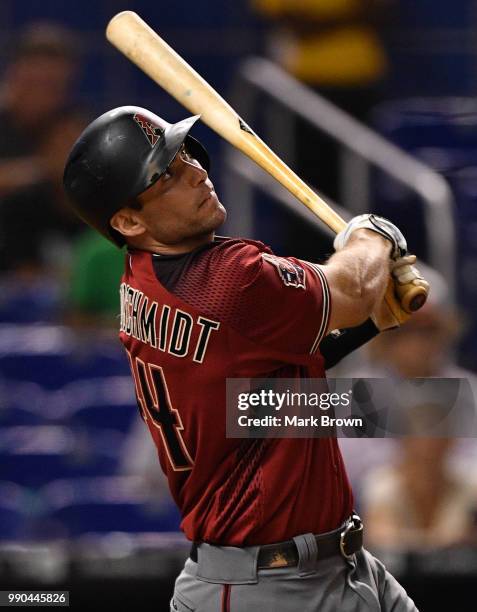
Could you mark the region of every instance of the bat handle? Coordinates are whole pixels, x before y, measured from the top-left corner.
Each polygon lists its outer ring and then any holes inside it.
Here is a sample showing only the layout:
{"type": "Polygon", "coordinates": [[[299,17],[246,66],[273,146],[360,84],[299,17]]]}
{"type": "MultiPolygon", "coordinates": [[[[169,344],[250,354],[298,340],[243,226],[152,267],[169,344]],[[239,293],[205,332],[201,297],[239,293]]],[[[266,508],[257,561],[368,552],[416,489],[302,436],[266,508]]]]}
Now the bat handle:
{"type": "Polygon", "coordinates": [[[426,288],[421,286],[417,286],[410,284],[405,285],[397,285],[395,289],[400,301],[403,310],[410,314],[420,309],[425,303],[428,296],[428,292],[426,288]]]}

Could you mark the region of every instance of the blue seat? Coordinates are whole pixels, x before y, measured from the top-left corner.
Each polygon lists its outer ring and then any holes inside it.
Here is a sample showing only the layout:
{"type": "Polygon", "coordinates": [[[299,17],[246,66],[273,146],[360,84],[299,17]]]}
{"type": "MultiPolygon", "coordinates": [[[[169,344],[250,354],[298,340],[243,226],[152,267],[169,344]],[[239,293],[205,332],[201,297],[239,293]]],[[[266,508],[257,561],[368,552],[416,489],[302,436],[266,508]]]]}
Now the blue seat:
{"type": "Polygon", "coordinates": [[[475,98],[433,98],[408,98],[384,103],[378,106],[373,113],[373,123],[378,130],[404,149],[412,152],[421,147],[430,147],[456,149],[475,149],[477,140],[477,103],[475,98]]]}
{"type": "Polygon", "coordinates": [[[460,363],[464,366],[474,370],[477,363],[477,316],[475,306],[477,302],[477,288],[474,272],[477,268],[477,244],[476,240],[477,218],[477,163],[470,166],[456,170],[448,174],[448,178],[454,193],[458,212],[457,223],[457,260],[459,264],[456,269],[458,297],[459,306],[465,315],[466,327],[465,332],[462,336],[459,346],[460,363]]]}
{"type": "Polygon", "coordinates": [[[110,475],[116,472],[118,464],[118,456],[123,438],[119,432],[102,432],[100,436],[95,436],[92,432],[79,434],[68,428],[57,426],[37,426],[25,427],[7,427],[0,431],[0,479],[6,479],[26,487],[37,488],[54,479],[84,476],[110,475]]]}
{"type": "Polygon", "coordinates": [[[27,383],[6,381],[2,381],[0,385],[0,427],[20,425],[35,425],[44,424],[46,420],[43,408],[46,403],[43,390],[40,386],[34,383],[27,383]]]}
{"type": "Polygon", "coordinates": [[[0,540],[14,540],[18,539],[22,536],[22,532],[24,528],[24,515],[16,509],[9,507],[5,507],[4,502],[0,502],[0,540]]]}
{"type": "Polygon", "coordinates": [[[109,376],[100,378],[88,379],[71,383],[62,389],[70,408],[69,412],[65,417],[65,422],[74,427],[98,428],[115,429],[124,432],[128,431],[134,419],[138,418],[138,410],[134,390],[133,382],[130,375],[126,376],[109,376]]]}
{"type": "Polygon", "coordinates": [[[21,281],[17,279],[3,279],[0,288],[0,323],[31,323],[52,321],[58,318],[62,304],[62,289],[60,283],[47,277],[43,277],[35,280],[21,281]]]}
{"type": "Polygon", "coordinates": [[[23,425],[39,425],[44,423],[44,420],[39,413],[29,410],[28,407],[17,407],[7,406],[0,408],[0,427],[16,426],[23,425]]]}
{"type": "MultiPolygon", "coordinates": [[[[477,165],[477,101],[473,98],[410,98],[385,103],[377,107],[373,115],[373,122],[376,128],[398,146],[411,153],[448,178],[450,174],[464,167],[477,165]]],[[[421,200],[413,193],[399,183],[376,171],[373,183],[373,211],[390,219],[400,227],[406,236],[410,250],[421,258],[427,261],[428,239],[421,200]]],[[[458,209],[456,219],[461,213],[458,209]]]]}
{"type": "Polygon", "coordinates": [[[126,356],[118,341],[100,339],[95,336],[90,338],[76,334],[69,328],[51,325],[1,325],[0,330],[0,375],[9,380],[34,382],[46,389],[57,389],[78,380],[109,376],[127,376],[130,371],[126,356]]]}
{"type": "Polygon", "coordinates": [[[129,477],[113,477],[111,478],[79,479],[74,481],[62,480],[51,483],[42,490],[42,494],[50,509],[48,516],[49,521],[57,521],[59,533],[67,533],[69,537],[76,537],[88,533],[103,533],[117,531],[132,533],[175,531],[179,530],[180,516],[175,505],[170,500],[162,501],[157,507],[152,499],[138,489],[138,479],[129,477]]]}
{"type": "Polygon", "coordinates": [[[138,410],[136,405],[105,405],[87,406],[80,408],[70,415],[69,422],[72,427],[99,428],[111,428],[126,433],[130,428],[133,422],[138,416],[138,410]]]}
{"type": "Polygon", "coordinates": [[[5,481],[0,481],[0,540],[15,540],[20,539],[26,535],[28,528],[28,497],[26,492],[20,487],[13,482],[5,481]]]}

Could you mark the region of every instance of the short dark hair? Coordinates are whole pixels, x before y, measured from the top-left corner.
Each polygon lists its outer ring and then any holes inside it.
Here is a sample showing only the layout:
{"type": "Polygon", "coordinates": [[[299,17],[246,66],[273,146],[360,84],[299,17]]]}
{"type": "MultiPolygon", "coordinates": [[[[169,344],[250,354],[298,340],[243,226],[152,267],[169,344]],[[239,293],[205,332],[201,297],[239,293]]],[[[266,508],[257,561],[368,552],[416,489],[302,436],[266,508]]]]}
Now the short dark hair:
{"type": "Polygon", "coordinates": [[[142,210],[143,206],[139,200],[137,196],[130,198],[125,204],[126,207],[129,207],[135,210],[142,210]]]}

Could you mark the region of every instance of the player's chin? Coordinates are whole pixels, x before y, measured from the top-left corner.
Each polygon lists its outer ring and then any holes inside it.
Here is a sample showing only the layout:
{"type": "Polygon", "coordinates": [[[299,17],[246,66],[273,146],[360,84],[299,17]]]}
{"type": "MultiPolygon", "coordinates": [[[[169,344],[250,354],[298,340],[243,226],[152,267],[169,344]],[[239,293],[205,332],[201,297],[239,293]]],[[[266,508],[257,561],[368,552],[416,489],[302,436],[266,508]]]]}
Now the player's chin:
{"type": "Polygon", "coordinates": [[[221,220],[221,224],[225,221],[227,216],[227,212],[225,208],[218,198],[216,198],[217,202],[217,215],[221,220]]]}
{"type": "Polygon", "coordinates": [[[201,213],[204,217],[204,221],[208,226],[209,224],[213,230],[224,223],[227,215],[226,211],[224,207],[215,194],[203,204],[200,209],[201,213]]]}
{"type": "Polygon", "coordinates": [[[218,200],[218,205],[216,217],[217,218],[216,225],[215,229],[216,229],[222,225],[226,220],[227,216],[227,212],[224,206],[218,200]]]}

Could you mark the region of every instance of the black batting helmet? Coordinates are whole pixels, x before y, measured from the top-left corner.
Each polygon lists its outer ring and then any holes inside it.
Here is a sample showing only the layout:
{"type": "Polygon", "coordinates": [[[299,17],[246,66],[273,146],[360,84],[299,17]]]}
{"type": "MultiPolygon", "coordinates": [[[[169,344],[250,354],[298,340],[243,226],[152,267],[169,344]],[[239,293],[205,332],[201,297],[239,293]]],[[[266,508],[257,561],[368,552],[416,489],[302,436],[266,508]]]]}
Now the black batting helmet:
{"type": "Polygon", "coordinates": [[[73,146],[66,163],[63,180],[65,189],[76,213],[87,223],[120,247],[125,243],[124,237],[110,226],[110,218],[133,198],[142,193],[157,181],[171,163],[184,142],[193,157],[197,159],[203,168],[208,171],[210,164],[207,152],[199,142],[188,133],[200,116],[193,116],[174,124],[170,124],[148,110],[133,106],[124,106],[106,112],[88,126],[73,146]]]}

